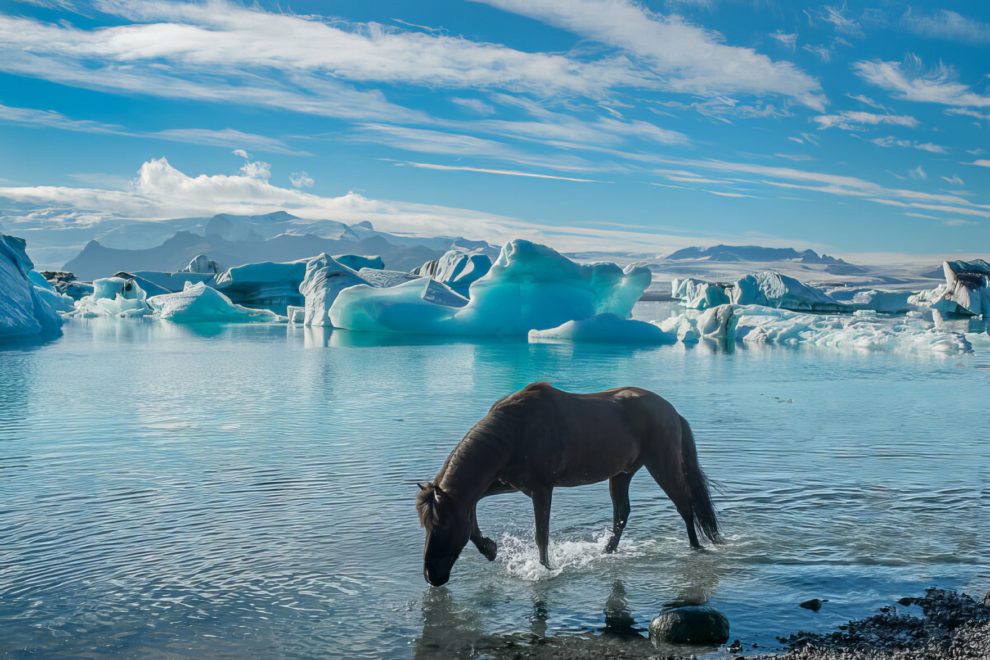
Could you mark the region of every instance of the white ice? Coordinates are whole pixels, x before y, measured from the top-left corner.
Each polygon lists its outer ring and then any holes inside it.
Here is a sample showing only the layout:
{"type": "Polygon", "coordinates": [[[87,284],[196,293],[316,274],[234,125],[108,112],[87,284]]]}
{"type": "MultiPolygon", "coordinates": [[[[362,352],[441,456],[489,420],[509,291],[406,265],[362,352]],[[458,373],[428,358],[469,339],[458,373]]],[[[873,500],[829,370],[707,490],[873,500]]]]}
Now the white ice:
{"type": "Polygon", "coordinates": [[[366,283],[363,279],[350,268],[340,263],[334,258],[324,253],[306,263],[303,280],[299,286],[299,291],[304,298],[305,302],[303,323],[308,326],[322,326],[331,325],[328,313],[338,294],[345,288],[366,283]]]}
{"type": "Polygon", "coordinates": [[[451,249],[437,259],[425,263],[413,272],[433,279],[444,284],[464,296],[468,296],[471,284],[485,275],[491,269],[492,261],[488,255],[478,250],[451,249]]]}
{"type": "Polygon", "coordinates": [[[232,267],[216,278],[216,288],[237,303],[254,307],[267,307],[284,310],[290,305],[298,306],[304,301],[299,289],[304,279],[309,258],[287,262],[258,262],[232,267]]]}
{"type": "Polygon", "coordinates": [[[93,293],[75,302],[75,308],[71,315],[80,318],[108,317],[113,318],[133,318],[145,316],[152,311],[146,300],[147,294],[132,278],[111,277],[93,280],[93,293]]]}
{"type": "Polygon", "coordinates": [[[179,323],[216,322],[279,322],[285,319],[268,310],[248,308],[234,303],[226,295],[202,283],[188,285],[183,291],[151,297],[147,301],[157,317],[179,323]]]}
{"type": "Polygon", "coordinates": [[[0,234],[0,341],[10,339],[58,333],[62,320],[50,301],[52,292],[32,282],[30,274],[34,267],[25,250],[25,243],[22,239],[0,234]]]}
{"type": "Polygon", "coordinates": [[[943,263],[943,269],[946,280],[941,299],[955,304],[957,308],[954,312],[962,314],[990,318],[990,264],[982,260],[976,260],[971,262],[959,261],[947,261],[943,263]]]}
{"type": "Polygon", "coordinates": [[[849,310],[847,306],[825,294],[822,290],[808,285],[794,278],[772,271],[763,271],[748,275],[738,280],[730,291],[731,302],[738,305],[758,305],[796,311],[840,312],[849,310]]]}
{"type": "Polygon", "coordinates": [[[648,344],[672,344],[678,341],[676,334],[666,332],[654,324],[638,320],[624,319],[612,314],[601,314],[586,319],[569,321],[557,327],[543,330],[530,330],[528,334],[529,343],[543,343],[566,342],[648,344]]]}
{"type": "Polygon", "coordinates": [[[211,260],[205,255],[200,254],[193,258],[181,271],[182,272],[205,274],[217,274],[223,270],[216,261],[211,260]]]}
{"type": "Polygon", "coordinates": [[[725,286],[707,281],[691,278],[674,278],[671,284],[671,294],[673,299],[681,301],[684,306],[691,309],[703,310],[730,302],[725,286]]]}
{"type": "Polygon", "coordinates": [[[356,330],[426,334],[524,336],[532,329],[543,330],[559,326],[568,321],[587,319],[596,315],[610,313],[622,318],[628,318],[635,303],[649,284],[651,277],[649,270],[640,266],[629,266],[624,270],[611,263],[577,264],[548,247],[523,240],[515,240],[506,244],[487,274],[473,283],[469,289],[470,301],[462,307],[430,302],[423,296],[431,291],[417,281],[390,288],[352,287],[341,292],[329,311],[334,327],[356,330]]]}
{"type": "Polygon", "coordinates": [[[365,268],[377,270],[381,270],[385,268],[384,262],[381,256],[376,255],[372,256],[364,255],[345,254],[343,255],[335,255],[333,258],[339,263],[355,271],[365,268]]]}

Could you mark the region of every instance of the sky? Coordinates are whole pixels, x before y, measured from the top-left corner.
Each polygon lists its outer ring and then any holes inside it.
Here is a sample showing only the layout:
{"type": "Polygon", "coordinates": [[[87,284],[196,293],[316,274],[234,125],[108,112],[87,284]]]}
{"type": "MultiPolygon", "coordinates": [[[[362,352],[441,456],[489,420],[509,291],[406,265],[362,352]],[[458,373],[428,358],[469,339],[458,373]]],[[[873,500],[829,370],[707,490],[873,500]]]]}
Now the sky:
{"type": "Polygon", "coordinates": [[[990,2],[853,2],[834,4],[765,0],[487,0],[180,2],[40,0],[0,0],[0,223],[9,234],[25,219],[60,226],[109,218],[151,219],[285,209],[304,217],[371,221],[380,229],[422,234],[453,234],[497,242],[517,236],[542,240],[562,249],[668,252],[680,247],[724,242],[816,248],[836,255],[986,255],[990,236],[990,2]]]}

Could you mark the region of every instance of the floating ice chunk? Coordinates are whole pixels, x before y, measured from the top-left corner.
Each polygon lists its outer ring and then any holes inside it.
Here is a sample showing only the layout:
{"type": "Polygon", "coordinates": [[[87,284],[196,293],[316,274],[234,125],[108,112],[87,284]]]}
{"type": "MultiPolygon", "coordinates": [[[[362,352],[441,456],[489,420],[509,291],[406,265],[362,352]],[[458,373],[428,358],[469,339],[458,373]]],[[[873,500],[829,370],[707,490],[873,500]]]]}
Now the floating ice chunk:
{"type": "Polygon", "coordinates": [[[672,344],[678,341],[677,336],[664,331],[656,325],[642,321],[621,318],[613,314],[601,314],[586,319],[569,321],[555,328],[543,330],[530,330],[528,334],[529,343],[574,342],[603,343],[654,344],[672,344]]]}
{"type": "Polygon", "coordinates": [[[334,326],[353,330],[458,335],[503,335],[526,336],[529,331],[554,328],[568,321],[585,319],[599,314],[610,313],[622,318],[630,316],[632,307],[650,283],[651,275],[646,267],[630,266],[624,270],[612,263],[577,264],[548,247],[521,240],[515,240],[506,244],[489,272],[470,286],[471,301],[460,308],[428,302],[429,292],[437,290],[418,281],[378,290],[362,287],[353,287],[340,293],[329,312],[334,326]]]}
{"type": "Polygon", "coordinates": [[[303,279],[298,289],[304,298],[304,316],[303,323],[308,326],[322,326],[329,325],[328,311],[340,292],[349,287],[366,283],[353,270],[339,263],[332,257],[324,253],[306,263],[303,279]]]}
{"type": "Polygon", "coordinates": [[[990,264],[983,260],[973,261],[943,261],[943,271],[946,278],[945,288],[940,299],[956,304],[958,309],[953,311],[966,315],[990,317],[990,264]]]}
{"type": "Polygon", "coordinates": [[[794,278],[772,271],[763,271],[743,277],[737,281],[731,290],[731,303],[742,305],[759,305],[796,311],[839,312],[852,310],[846,305],[832,298],[819,289],[807,285],[794,278]]]}
{"type": "Polygon", "coordinates": [[[461,249],[453,249],[448,251],[438,259],[426,262],[412,272],[428,277],[445,284],[461,295],[468,296],[471,284],[485,275],[491,269],[492,261],[488,255],[478,251],[468,251],[461,249]]]}
{"type": "Polygon", "coordinates": [[[342,255],[335,255],[333,258],[339,263],[355,271],[359,271],[365,268],[377,270],[383,270],[385,267],[382,257],[377,255],[373,256],[363,255],[346,254],[342,255]]]}
{"type": "Polygon", "coordinates": [[[889,314],[904,314],[917,308],[916,304],[912,302],[919,294],[913,291],[905,290],[891,290],[855,287],[841,287],[827,291],[827,295],[838,302],[849,305],[851,309],[864,309],[889,314]]]}
{"type": "Polygon", "coordinates": [[[35,287],[37,295],[41,296],[56,312],[71,312],[74,308],[74,299],[57,291],[55,287],[38,272],[31,269],[28,273],[28,278],[35,287]]]}
{"type": "Polygon", "coordinates": [[[418,334],[431,334],[442,333],[455,326],[453,319],[459,308],[436,302],[454,296],[467,303],[464,299],[449,289],[442,295],[437,293],[437,288],[445,286],[427,278],[418,278],[399,285],[385,288],[373,287],[366,284],[346,288],[338,294],[329,311],[329,317],[334,327],[352,330],[378,332],[404,332],[418,334]]]}
{"type": "Polygon", "coordinates": [[[408,272],[382,269],[361,268],[357,274],[367,283],[372,286],[379,287],[392,287],[413,280],[419,279],[421,277],[408,272]]]}
{"type": "Polygon", "coordinates": [[[296,325],[303,325],[305,320],[305,308],[296,306],[288,306],[286,315],[288,320],[288,323],[296,325]]]}
{"type": "Polygon", "coordinates": [[[159,318],[179,323],[214,322],[279,322],[285,319],[269,310],[248,308],[234,303],[223,293],[202,283],[188,285],[182,292],[159,295],[148,299],[148,303],[159,318]]]}
{"type": "Polygon", "coordinates": [[[216,287],[236,303],[251,307],[268,308],[283,313],[289,305],[304,306],[304,298],[300,291],[300,286],[305,276],[308,259],[289,262],[258,262],[230,268],[216,279],[216,287]]]}
{"type": "Polygon", "coordinates": [[[193,258],[181,271],[190,273],[207,274],[215,275],[221,272],[222,270],[218,263],[201,254],[193,258]]]}
{"type": "Polygon", "coordinates": [[[34,283],[30,274],[33,269],[33,264],[25,252],[25,240],[0,234],[0,341],[17,338],[56,334],[60,331],[62,320],[50,301],[57,293],[34,283]]]}
{"type": "Polygon", "coordinates": [[[672,282],[672,298],[680,300],[686,308],[702,310],[731,302],[724,285],[691,278],[675,278],[672,282]]]}
{"type": "Polygon", "coordinates": [[[81,318],[109,317],[114,318],[133,318],[145,316],[152,311],[146,301],[147,295],[134,279],[119,277],[111,277],[93,280],[93,293],[75,302],[75,308],[71,315],[81,318]]]}
{"type": "Polygon", "coordinates": [[[962,333],[946,331],[923,319],[908,317],[893,318],[862,311],[850,316],[804,314],[758,306],[740,306],[733,309],[735,324],[733,335],[735,341],[747,343],[767,343],[791,345],[813,345],[823,347],[877,351],[964,353],[973,349],[962,333]]]}
{"type": "Polygon", "coordinates": [[[215,284],[215,275],[211,273],[180,272],[172,273],[157,271],[134,271],[133,273],[119,274],[117,276],[128,275],[136,281],[145,291],[149,297],[166,293],[183,291],[187,283],[196,283],[203,282],[209,286],[215,284]]]}

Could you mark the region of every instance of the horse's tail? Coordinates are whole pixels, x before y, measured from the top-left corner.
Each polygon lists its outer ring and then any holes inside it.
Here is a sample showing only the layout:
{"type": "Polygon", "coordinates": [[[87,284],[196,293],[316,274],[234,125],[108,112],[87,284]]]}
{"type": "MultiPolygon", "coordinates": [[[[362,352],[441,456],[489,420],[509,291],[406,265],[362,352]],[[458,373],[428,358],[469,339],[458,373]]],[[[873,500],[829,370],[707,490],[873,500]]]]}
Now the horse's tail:
{"type": "Polygon", "coordinates": [[[691,495],[691,503],[696,528],[714,543],[722,543],[715,509],[711,499],[709,481],[700,467],[693,434],[687,421],[681,417],[682,431],[682,455],[684,475],[691,495]]]}

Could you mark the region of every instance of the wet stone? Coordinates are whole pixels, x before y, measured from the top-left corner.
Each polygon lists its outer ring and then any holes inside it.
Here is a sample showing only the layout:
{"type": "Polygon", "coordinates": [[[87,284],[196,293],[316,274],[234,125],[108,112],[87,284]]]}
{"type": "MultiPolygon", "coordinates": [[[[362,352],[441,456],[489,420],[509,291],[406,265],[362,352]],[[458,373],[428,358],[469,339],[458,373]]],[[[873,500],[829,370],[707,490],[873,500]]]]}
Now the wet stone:
{"type": "Polygon", "coordinates": [[[650,635],[655,641],[676,644],[722,644],[728,640],[730,629],[729,621],[726,616],[713,607],[707,606],[685,606],[662,611],[650,624],[650,635]]]}

